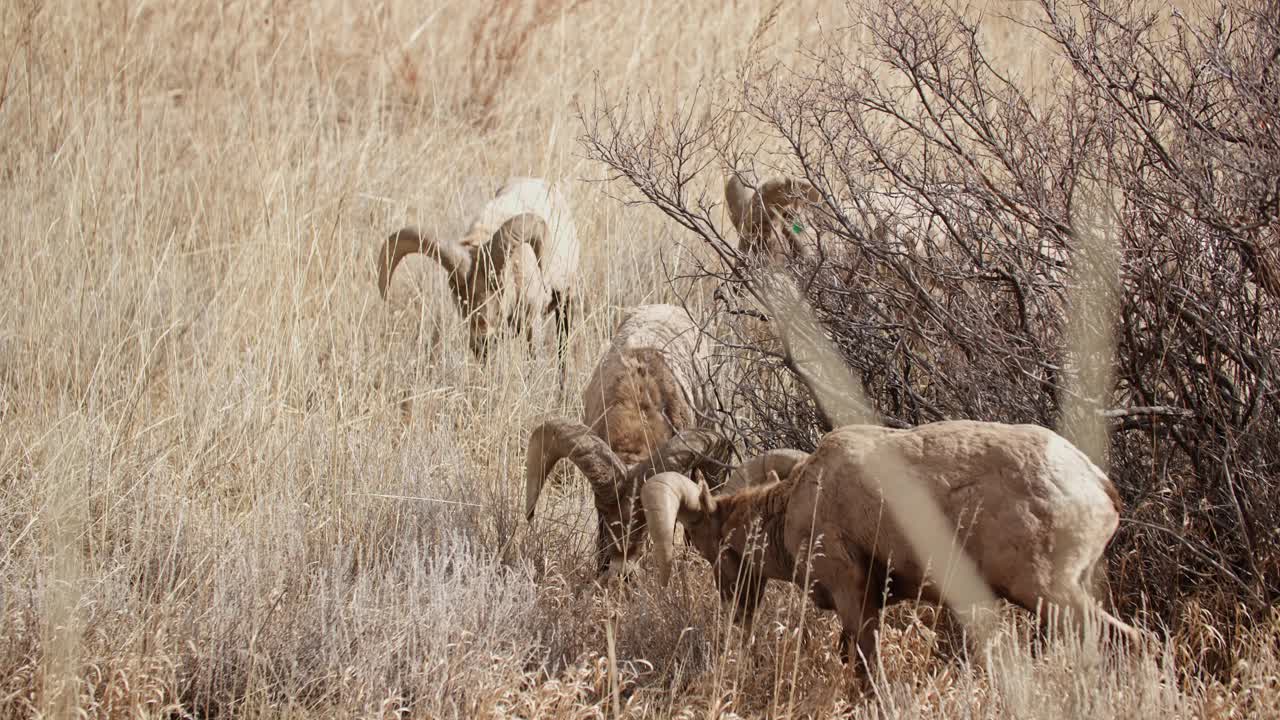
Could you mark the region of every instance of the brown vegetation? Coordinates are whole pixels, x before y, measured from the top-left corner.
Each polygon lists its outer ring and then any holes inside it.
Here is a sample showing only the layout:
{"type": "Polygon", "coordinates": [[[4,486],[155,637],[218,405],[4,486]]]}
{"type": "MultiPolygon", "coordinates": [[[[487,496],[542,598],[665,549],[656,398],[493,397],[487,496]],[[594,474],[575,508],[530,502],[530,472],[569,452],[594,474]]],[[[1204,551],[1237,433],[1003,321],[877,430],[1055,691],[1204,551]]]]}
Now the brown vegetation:
{"type": "MultiPolygon", "coordinates": [[[[695,317],[707,316],[702,287],[681,279],[709,256],[667,217],[605,197],[601,168],[583,159],[572,109],[592,88],[642,97],[678,125],[675,100],[733,98],[720,79],[762,80],[770,60],[806,67],[807,53],[828,48],[823,28],[845,27],[846,15],[817,0],[772,5],[606,2],[477,3],[274,3],[258,0],[0,4],[0,577],[0,717],[97,717],[885,717],[1269,717],[1277,713],[1280,617],[1253,612],[1227,616],[1212,592],[1175,604],[1166,647],[1106,656],[1072,640],[1031,655],[1024,619],[1008,617],[1001,656],[940,656],[929,610],[889,612],[871,694],[853,693],[833,653],[836,628],[788,592],[770,592],[758,612],[752,645],[730,627],[704,569],[681,557],[670,589],[634,582],[628,594],[578,592],[592,571],[593,506],[571,491],[542,506],[536,534],[523,526],[522,460],[527,430],[548,412],[575,417],[582,408],[558,401],[556,372],[515,342],[497,343],[483,367],[470,353],[443,272],[418,262],[400,268],[388,305],[379,300],[373,265],[378,241],[407,222],[455,238],[502,177],[525,175],[568,181],[579,234],[592,239],[580,267],[594,312],[575,328],[567,386],[574,396],[613,329],[606,308],[688,299],[695,317]],[[793,629],[823,641],[799,646],[793,629]],[[512,30],[487,30],[509,16],[512,30]]],[[[1123,460],[1116,475],[1136,515],[1112,561],[1114,579],[1161,578],[1170,553],[1188,569],[1179,581],[1234,598],[1238,584],[1213,563],[1252,583],[1229,489],[1235,486],[1260,548],[1270,542],[1257,478],[1268,468],[1237,457],[1228,485],[1184,486],[1178,454],[1161,454],[1146,486],[1123,460]],[[1147,525],[1162,551],[1145,555],[1147,525]]],[[[1247,291],[1243,244],[1229,244],[1180,286],[1213,302],[1247,291]]],[[[1033,64],[1017,25],[990,13],[984,20],[1009,63],[1033,64]]],[[[894,364],[873,372],[856,364],[877,398],[899,393],[902,419],[915,412],[894,364]]],[[[953,381],[940,369],[917,387],[976,386],[996,372],[959,365],[953,381]]],[[[714,198],[717,223],[723,178],[717,160],[682,188],[714,198]]],[[[1028,399],[1011,383],[976,398],[991,417],[1028,399]]],[[[1244,375],[1212,345],[1198,345],[1242,393],[1244,375]]],[[[777,135],[744,126],[738,140],[767,152],[777,135]]],[[[1251,239],[1264,268],[1275,234],[1260,228],[1251,239]]],[[[882,322],[870,347],[883,354],[898,329],[882,322]]],[[[1161,328],[1196,322],[1166,313],[1143,320],[1161,328]]],[[[1185,387],[1210,399],[1225,386],[1215,380],[1185,387]]],[[[1174,334],[1166,352],[1186,358],[1189,336],[1174,334]]],[[[985,299],[949,311],[985,319],[985,299]]],[[[1165,438],[1138,414],[1116,419],[1165,438]]],[[[1240,446],[1253,453],[1265,436],[1244,433],[1240,446]]],[[[783,441],[782,433],[747,436],[754,444],[783,441]]],[[[1194,222],[1170,237],[1190,244],[1194,222]]],[[[726,367],[742,353],[715,351],[726,367]]],[[[1148,600],[1175,599],[1162,585],[1148,600]]],[[[974,283],[943,271],[942,283],[974,283]]],[[[1236,349],[1253,341],[1225,334],[1236,349]]]]}
{"type": "MultiPolygon", "coordinates": [[[[1280,595],[1280,537],[1274,532],[1280,472],[1280,299],[1268,290],[1273,270],[1264,256],[1280,211],[1280,135],[1267,117],[1280,103],[1280,22],[1267,3],[1225,1],[1210,12],[1183,15],[1166,7],[1090,0],[1070,5],[1042,1],[1035,17],[1022,18],[1052,53],[1037,53],[1055,81],[1046,86],[1017,66],[998,65],[977,21],[936,4],[891,0],[854,17],[807,65],[755,73],[735,98],[670,111],[702,119],[658,132],[647,109],[629,102],[597,105],[586,117],[591,153],[719,255],[735,261],[739,253],[712,211],[714,195],[688,192],[690,174],[709,163],[741,164],[746,143],[770,148],[768,172],[802,176],[823,198],[813,258],[792,257],[786,265],[883,423],[899,427],[952,418],[1023,422],[1082,431],[1096,416],[1110,421],[1109,447],[1090,441],[1130,508],[1112,556],[1117,603],[1176,626],[1192,597],[1227,624],[1240,612],[1263,618],[1280,595]]],[[[777,341],[744,335],[730,323],[725,338],[752,367],[724,369],[725,412],[754,419],[736,425],[749,446],[810,448],[832,419],[796,386],[796,362],[777,341]]],[[[763,292],[759,279],[741,277],[713,263],[701,275],[763,292]]]]}

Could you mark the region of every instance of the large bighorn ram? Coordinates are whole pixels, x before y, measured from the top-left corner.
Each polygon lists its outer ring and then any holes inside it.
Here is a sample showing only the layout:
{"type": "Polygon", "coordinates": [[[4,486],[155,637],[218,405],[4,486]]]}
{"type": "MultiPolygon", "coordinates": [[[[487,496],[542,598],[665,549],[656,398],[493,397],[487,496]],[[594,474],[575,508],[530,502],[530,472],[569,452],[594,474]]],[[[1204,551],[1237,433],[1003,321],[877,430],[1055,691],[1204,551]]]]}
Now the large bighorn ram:
{"type": "Polygon", "coordinates": [[[1118,521],[1118,497],[1108,477],[1068,440],[1039,426],[946,420],[903,431],[855,424],[827,433],[811,456],[776,474],[774,482],[718,497],[680,473],[663,473],[648,480],[641,492],[661,582],[670,580],[675,522],[681,522],[692,545],[717,568],[716,581],[723,599],[737,598],[738,615],[748,625],[768,578],[803,583],[809,561],[810,596],[819,608],[835,610],[842,623],[841,654],[848,662],[850,641],[855,641],[867,667],[874,666],[874,629],[883,592],[888,603],[919,597],[939,602],[936,580],[949,570],[946,557],[919,558],[885,507],[880,483],[919,482],[955,527],[955,537],[987,583],[1001,597],[1032,610],[1042,601],[1070,611],[1077,620],[1087,611],[1096,612],[1106,625],[1133,639],[1137,631],[1100,608],[1086,588],[1118,521]]]}
{"type": "Polygon", "coordinates": [[[484,206],[461,240],[439,238],[413,227],[406,227],[387,237],[378,260],[378,288],[384,299],[395,268],[407,255],[420,252],[436,258],[447,273],[455,302],[469,323],[471,350],[483,357],[496,334],[507,327],[525,335],[531,346],[539,345],[546,316],[555,313],[560,358],[563,365],[572,306],[572,284],[576,278],[580,250],[575,225],[558,187],[536,178],[510,178],[484,206]]]}
{"type": "Polygon", "coordinates": [[[583,473],[591,485],[597,511],[597,547],[598,571],[623,569],[623,563],[638,558],[644,530],[643,514],[634,505],[642,482],[661,470],[691,471],[696,464],[727,460],[728,445],[711,433],[696,430],[704,407],[703,393],[696,381],[696,365],[705,361],[706,354],[700,331],[686,310],[670,305],[647,305],[632,309],[621,322],[608,349],[598,363],[584,393],[584,423],[559,418],[542,423],[530,435],[526,460],[526,516],[531,520],[547,476],[557,462],[568,457],[583,473]]]}

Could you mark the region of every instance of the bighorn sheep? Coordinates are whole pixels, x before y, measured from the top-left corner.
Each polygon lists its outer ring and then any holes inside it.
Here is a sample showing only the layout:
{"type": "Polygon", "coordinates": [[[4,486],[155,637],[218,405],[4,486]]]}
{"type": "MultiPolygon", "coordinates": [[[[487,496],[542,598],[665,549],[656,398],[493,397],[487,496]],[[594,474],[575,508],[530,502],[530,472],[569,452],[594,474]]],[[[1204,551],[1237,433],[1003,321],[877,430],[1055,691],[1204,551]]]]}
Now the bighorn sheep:
{"type": "Polygon", "coordinates": [[[746,185],[736,172],[732,172],[725,185],[726,202],[731,220],[740,237],[739,252],[743,261],[752,261],[761,255],[779,261],[810,255],[810,250],[800,236],[806,231],[800,220],[801,211],[822,201],[822,197],[810,183],[804,180],[789,178],[773,178],[764,182],[755,190],[746,185]]]}
{"type": "Polygon", "coordinates": [[[795,464],[788,474],[775,471],[774,482],[718,497],[684,475],[668,472],[652,477],[642,489],[642,502],[649,524],[660,579],[665,585],[672,569],[674,524],[679,520],[697,551],[717,568],[717,585],[724,600],[736,597],[739,616],[748,626],[768,578],[802,583],[811,540],[810,596],[819,608],[836,610],[842,623],[841,654],[848,662],[850,641],[855,641],[868,667],[874,666],[874,626],[883,592],[888,603],[919,597],[939,602],[935,578],[946,572],[946,558],[932,558],[934,571],[926,573],[930,558],[915,557],[900,528],[885,511],[880,483],[909,481],[913,478],[881,477],[886,468],[915,476],[955,526],[956,537],[990,587],[1006,600],[1033,610],[1041,600],[1077,613],[1094,610],[1106,624],[1132,639],[1137,631],[1099,608],[1085,587],[1118,523],[1118,498],[1110,479],[1081,452],[1058,434],[1038,426],[945,420],[904,431],[856,424],[827,433],[811,456],[795,464]]]}
{"type": "MultiPolygon", "coordinates": [[[[819,207],[824,200],[820,192],[808,181],[796,178],[775,177],[764,182],[755,190],[748,186],[736,172],[731,172],[725,184],[725,196],[730,218],[740,237],[739,252],[745,262],[763,256],[778,262],[812,255],[812,239],[807,240],[802,236],[813,233],[802,222],[804,212],[819,207]]],[[[861,222],[868,237],[890,249],[922,255],[945,240],[946,229],[941,222],[941,208],[936,204],[907,201],[893,194],[867,192],[858,196],[853,206],[841,210],[853,223],[861,222]]],[[[951,206],[966,202],[963,195],[950,191],[934,189],[933,201],[951,206]]]]}
{"type": "Polygon", "coordinates": [[[435,257],[447,273],[454,300],[469,324],[471,350],[483,358],[495,335],[505,327],[524,333],[531,347],[541,343],[542,329],[547,314],[555,312],[559,355],[563,366],[572,307],[572,284],[577,273],[580,251],[575,225],[558,186],[533,178],[510,178],[483,208],[461,240],[437,238],[414,227],[406,227],[387,237],[378,260],[378,288],[384,299],[394,271],[407,255],[420,252],[435,257]]]}
{"type": "Polygon", "coordinates": [[[704,405],[703,394],[696,382],[695,365],[706,360],[705,347],[696,324],[684,309],[669,305],[646,305],[631,310],[619,325],[611,344],[596,367],[584,393],[583,423],[558,418],[543,423],[530,434],[526,460],[526,516],[531,520],[547,476],[558,461],[567,457],[581,470],[591,484],[597,511],[597,566],[600,573],[638,557],[644,529],[643,514],[633,507],[642,482],[659,470],[688,470],[715,457],[727,461],[728,445],[713,434],[696,430],[704,405]]]}

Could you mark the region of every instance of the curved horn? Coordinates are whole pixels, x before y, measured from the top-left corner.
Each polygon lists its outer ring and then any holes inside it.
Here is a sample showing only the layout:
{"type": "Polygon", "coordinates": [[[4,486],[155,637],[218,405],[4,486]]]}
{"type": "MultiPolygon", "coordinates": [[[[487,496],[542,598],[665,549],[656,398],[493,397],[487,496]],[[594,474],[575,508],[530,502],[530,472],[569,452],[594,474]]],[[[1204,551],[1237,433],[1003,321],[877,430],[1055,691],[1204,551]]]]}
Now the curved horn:
{"type": "Polygon", "coordinates": [[[754,194],[754,190],[747,186],[736,172],[732,172],[725,184],[725,195],[731,221],[740,235],[745,235],[751,204],[754,194]]]}
{"type": "Polygon", "coordinates": [[[720,492],[727,493],[766,483],[771,472],[782,478],[787,478],[798,464],[809,457],[808,453],[791,449],[774,449],[749,460],[733,470],[720,492]]]}
{"type": "Polygon", "coordinates": [[[405,227],[389,236],[386,240],[378,260],[378,285],[381,296],[385,299],[387,287],[396,268],[405,256],[420,252],[436,258],[447,273],[466,273],[469,269],[471,258],[466,249],[456,242],[439,242],[429,233],[423,233],[415,227],[405,227]]]}
{"type": "Polygon", "coordinates": [[[645,512],[660,584],[666,586],[669,582],[674,555],[674,536],[675,524],[682,511],[691,512],[710,512],[714,510],[714,501],[706,490],[705,484],[696,484],[686,476],[675,472],[663,472],[646,481],[641,491],[641,501],[645,512]]]}
{"type": "Polygon", "coordinates": [[[491,267],[483,269],[485,272],[492,271],[494,275],[500,276],[511,253],[521,244],[529,244],[541,263],[540,251],[546,235],[546,223],[539,217],[529,212],[509,218],[491,237],[485,246],[485,252],[488,256],[491,267]]]}
{"type": "Polygon", "coordinates": [[[778,212],[787,207],[799,207],[803,204],[819,204],[822,200],[822,196],[812,184],[806,180],[793,178],[773,179],[763,184],[759,190],[765,208],[771,212],[778,212]]]}
{"type": "Polygon", "coordinates": [[[546,241],[547,231],[546,222],[540,217],[531,213],[525,213],[511,217],[505,222],[493,236],[492,243],[501,246],[504,256],[507,249],[521,243],[530,244],[541,264],[543,257],[542,252],[546,241]]]}
{"type": "Polygon", "coordinates": [[[604,440],[593,434],[587,426],[580,423],[563,419],[545,421],[530,434],[526,457],[526,519],[531,520],[539,497],[547,476],[556,463],[565,458],[573,462],[595,487],[622,481],[626,469],[604,440]]]}
{"type": "Polygon", "coordinates": [[[692,475],[696,469],[715,478],[728,461],[732,450],[732,444],[717,432],[703,430],[687,430],[677,433],[651,454],[649,458],[633,466],[628,472],[628,479],[639,484],[659,473],[670,472],[692,475]]]}

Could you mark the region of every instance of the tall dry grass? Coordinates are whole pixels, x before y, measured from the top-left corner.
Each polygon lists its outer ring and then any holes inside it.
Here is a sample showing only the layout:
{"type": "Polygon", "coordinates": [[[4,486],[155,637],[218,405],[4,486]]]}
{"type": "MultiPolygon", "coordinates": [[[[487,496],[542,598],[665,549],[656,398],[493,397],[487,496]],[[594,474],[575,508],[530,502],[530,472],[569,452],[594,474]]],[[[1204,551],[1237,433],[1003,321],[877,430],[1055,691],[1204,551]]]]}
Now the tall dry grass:
{"type": "Polygon", "coordinates": [[[748,50],[795,60],[835,16],[826,2],[691,7],[671,0],[511,4],[496,24],[475,3],[203,2],[164,4],[17,1],[0,5],[0,550],[0,714],[10,717],[333,717],[865,715],[869,717],[1260,716],[1280,706],[1275,626],[1253,629],[1248,661],[1226,678],[1207,680],[1184,672],[1214,641],[1214,629],[1124,658],[1063,642],[1032,656],[1011,617],[1002,664],[937,650],[931,624],[902,612],[887,626],[875,692],[858,694],[834,660],[831,619],[805,615],[813,642],[796,646],[797,597],[775,590],[750,646],[721,619],[703,567],[686,561],[670,594],[642,582],[628,595],[578,592],[590,562],[590,505],[574,485],[527,531],[518,514],[524,432],[546,412],[578,413],[576,394],[612,326],[612,308],[676,297],[662,279],[686,262],[678,234],[656,217],[611,200],[578,149],[574,101],[589,101],[592,83],[672,100],[734,75],[748,50]],[[384,305],[374,289],[373,248],[386,231],[411,221],[456,234],[496,180],[512,173],[568,179],[585,253],[582,285],[594,311],[574,335],[568,399],[558,396],[551,354],[531,359],[515,341],[482,367],[470,355],[438,269],[411,262],[384,305]]]}

